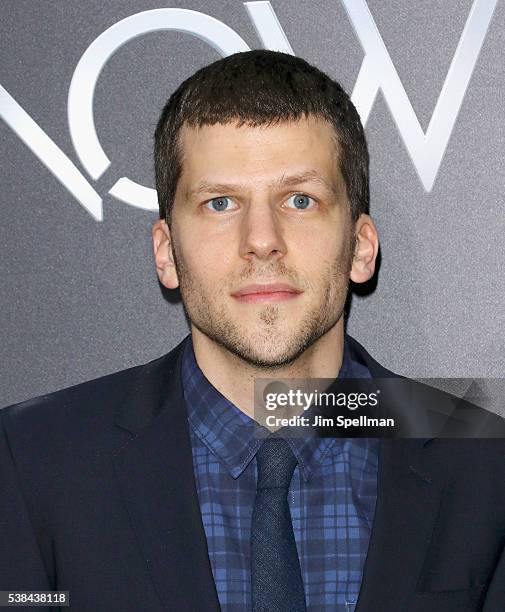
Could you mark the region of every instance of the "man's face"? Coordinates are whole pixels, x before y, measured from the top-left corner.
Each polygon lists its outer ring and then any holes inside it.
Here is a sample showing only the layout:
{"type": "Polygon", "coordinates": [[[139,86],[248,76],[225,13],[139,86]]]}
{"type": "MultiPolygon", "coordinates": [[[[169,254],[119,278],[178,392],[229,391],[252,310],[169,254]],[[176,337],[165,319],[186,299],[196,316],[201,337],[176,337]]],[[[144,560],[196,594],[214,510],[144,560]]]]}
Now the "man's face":
{"type": "Polygon", "coordinates": [[[332,328],[342,316],[351,268],[353,228],[333,130],[329,124],[315,117],[268,127],[237,127],[235,123],[197,128],[184,127],[181,136],[183,152],[183,171],[177,187],[171,219],[172,250],[182,297],[190,322],[206,336],[250,364],[261,367],[275,367],[289,364],[332,328]]]}

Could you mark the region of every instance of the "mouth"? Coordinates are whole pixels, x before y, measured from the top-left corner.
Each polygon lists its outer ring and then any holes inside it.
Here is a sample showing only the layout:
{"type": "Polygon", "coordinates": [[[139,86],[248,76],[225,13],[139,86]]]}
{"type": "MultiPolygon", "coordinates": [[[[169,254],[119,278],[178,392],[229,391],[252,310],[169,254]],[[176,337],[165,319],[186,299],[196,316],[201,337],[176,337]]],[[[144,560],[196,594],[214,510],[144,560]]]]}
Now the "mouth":
{"type": "Polygon", "coordinates": [[[275,302],[291,300],[297,298],[302,292],[302,291],[288,284],[282,283],[263,284],[255,283],[242,288],[238,291],[231,294],[233,298],[242,303],[254,303],[275,302]]]}

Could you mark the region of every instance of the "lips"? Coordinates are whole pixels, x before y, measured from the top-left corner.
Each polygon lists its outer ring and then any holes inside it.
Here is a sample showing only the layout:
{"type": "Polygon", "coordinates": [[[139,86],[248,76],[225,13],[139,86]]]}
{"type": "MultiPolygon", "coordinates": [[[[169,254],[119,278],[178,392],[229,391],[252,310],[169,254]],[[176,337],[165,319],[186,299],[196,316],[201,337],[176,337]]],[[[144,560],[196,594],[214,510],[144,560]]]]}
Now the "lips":
{"type": "Polygon", "coordinates": [[[242,302],[278,301],[291,299],[295,298],[302,293],[302,291],[291,285],[284,283],[257,283],[248,285],[233,293],[232,296],[242,302]]]}

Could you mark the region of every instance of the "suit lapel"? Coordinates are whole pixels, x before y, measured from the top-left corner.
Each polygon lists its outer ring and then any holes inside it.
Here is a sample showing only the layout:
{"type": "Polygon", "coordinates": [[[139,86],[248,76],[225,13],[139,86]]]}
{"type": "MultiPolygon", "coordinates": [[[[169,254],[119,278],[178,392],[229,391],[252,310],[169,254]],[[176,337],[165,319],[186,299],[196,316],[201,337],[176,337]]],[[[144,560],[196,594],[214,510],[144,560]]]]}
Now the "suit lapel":
{"type": "Polygon", "coordinates": [[[180,374],[180,363],[183,347],[182,343],[170,354],[140,368],[131,392],[116,418],[116,425],[131,432],[132,438],[127,444],[114,452],[112,458],[123,498],[128,510],[144,558],[160,599],[167,609],[220,610],[208,555],[205,533],[201,517],[194,475],[190,440],[180,374]]]}
{"type": "Polygon", "coordinates": [[[406,609],[406,598],[415,590],[430,541],[440,503],[445,477],[445,470],[436,457],[436,442],[419,439],[401,440],[382,439],[380,443],[378,477],[378,495],[369,548],[365,564],[362,583],[356,612],[371,610],[397,610],[406,609]]]}
{"type": "MultiPolygon", "coordinates": [[[[376,507],[370,540],[356,612],[365,612],[369,610],[405,610],[408,596],[414,592],[421,573],[440,505],[446,477],[445,465],[438,456],[439,441],[428,438],[412,438],[408,439],[381,439],[379,446],[376,507]]],[[[362,346],[351,337],[346,336],[353,358],[367,366],[373,378],[387,379],[398,377],[374,360],[362,346]]],[[[413,404],[408,394],[403,396],[400,387],[390,397],[395,404],[395,413],[400,414],[407,408],[414,412],[425,408],[413,404]]]]}

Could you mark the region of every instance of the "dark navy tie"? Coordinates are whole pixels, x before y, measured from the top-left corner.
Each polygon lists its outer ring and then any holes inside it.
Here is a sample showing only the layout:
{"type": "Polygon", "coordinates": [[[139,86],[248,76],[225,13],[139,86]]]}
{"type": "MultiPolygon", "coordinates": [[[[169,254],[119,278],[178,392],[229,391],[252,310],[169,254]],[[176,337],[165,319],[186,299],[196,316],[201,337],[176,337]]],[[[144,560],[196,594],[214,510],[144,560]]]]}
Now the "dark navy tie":
{"type": "Polygon", "coordinates": [[[287,497],[290,484],[297,461],[286,441],[278,438],[269,438],[264,441],[256,456],[258,472],[257,489],[252,518],[252,606],[254,612],[305,612],[306,608],[302,578],[287,497]]]}

